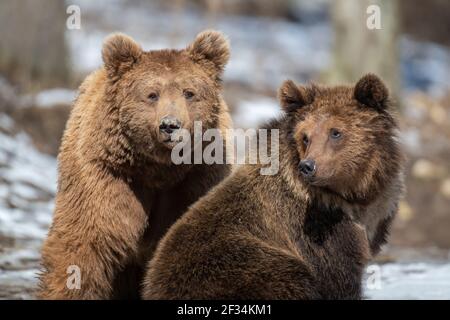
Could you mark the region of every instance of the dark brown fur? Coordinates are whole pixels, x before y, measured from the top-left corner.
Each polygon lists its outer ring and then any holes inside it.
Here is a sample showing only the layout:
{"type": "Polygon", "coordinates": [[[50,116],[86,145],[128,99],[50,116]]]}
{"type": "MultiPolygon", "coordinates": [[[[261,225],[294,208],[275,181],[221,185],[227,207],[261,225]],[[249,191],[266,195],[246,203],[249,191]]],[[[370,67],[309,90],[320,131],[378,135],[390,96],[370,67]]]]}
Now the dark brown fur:
{"type": "Polygon", "coordinates": [[[259,166],[245,165],[213,189],[176,222],[161,241],[147,270],[143,295],[146,299],[356,299],[361,297],[362,274],[367,262],[383,242],[390,218],[396,213],[396,205],[402,192],[402,157],[395,139],[397,126],[388,109],[386,96],[376,97],[378,105],[367,105],[355,98],[371,96],[369,92],[358,92],[384,86],[374,75],[367,75],[355,87],[299,87],[288,81],[280,89],[280,100],[286,116],[269,124],[268,128],[280,129],[280,173],[272,176],[260,176],[259,166]],[[303,145],[303,133],[305,132],[315,132],[311,144],[325,152],[318,164],[318,180],[304,179],[298,168],[300,160],[311,153],[303,145]],[[318,138],[324,129],[328,135],[328,127],[313,120],[322,117],[330,120],[332,125],[346,133],[338,149],[328,145],[326,141],[318,138]],[[321,176],[325,172],[333,172],[337,175],[321,176]]]}
{"type": "Polygon", "coordinates": [[[228,174],[230,167],[225,165],[173,165],[170,155],[173,144],[159,127],[162,118],[169,115],[179,119],[182,127],[192,131],[193,121],[202,120],[204,130],[211,128],[227,129],[231,124],[227,106],[221,96],[220,76],[229,57],[228,43],[221,34],[210,30],[199,35],[187,49],[144,52],[131,38],[121,34],[113,35],[106,40],[102,51],[104,67],[90,75],[80,87],[80,93],[72,111],[64,136],[59,156],[59,179],[54,220],[42,251],[43,270],[40,279],[39,297],[50,299],[97,299],[138,297],[139,288],[143,267],[150,257],[159,239],[177,218],[195,201],[228,174]],[[68,289],[65,284],[69,276],[66,272],[70,264],[81,268],[81,289],[68,289]],[[186,90],[190,90],[194,96],[186,96],[186,90]]]}

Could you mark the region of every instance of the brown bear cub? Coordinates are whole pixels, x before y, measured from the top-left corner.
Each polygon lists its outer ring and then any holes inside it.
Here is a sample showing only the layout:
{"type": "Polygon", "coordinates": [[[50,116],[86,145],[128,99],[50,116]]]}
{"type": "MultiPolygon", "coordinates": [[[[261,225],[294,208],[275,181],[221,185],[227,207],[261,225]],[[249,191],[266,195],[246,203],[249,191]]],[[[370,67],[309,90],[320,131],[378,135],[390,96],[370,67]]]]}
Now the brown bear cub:
{"type": "Polygon", "coordinates": [[[353,87],[298,87],[291,81],[284,82],[279,95],[285,115],[269,124],[267,129],[279,129],[280,172],[275,175],[260,175],[260,165],[246,165],[241,167],[190,208],[171,228],[158,246],[145,277],[143,297],[149,299],[361,299],[362,275],[367,262],[384,241],[390,223],[397,210],[397,204],[403,189],[402,178],[402,155],[396,139],[397,124],[389,110],[387,89],[375,75],[366,75],[353,87]]]}
{"type": "Polygon", "coordinates": [[[182,128],[193,132],[194,121],[201,121],[203,130],[210,128],[227,129],[232,125],[228,109],[221,95],[221,76],[229,57],[229,43],[219,32],[207,31],[198,35],[193,43],[183,50],[164,50],[144,52],[133,39],[121,34],[112,35],[105,41],[102,52],[104,66],[89,76],[82,85],[67,125],[59,155],[59,183],[53,223],[42,251],[43,272],[40,276],[39,297],[53,299],[97,299],[139,297],[139,289],[144,269],[158,241],[176,219],[194,202],[229,173],[230,166],[217,164],[211,165],[172,164],[171,151],[175,144],[174,135],[182,128]],[[75,271],[79,271],[77,284],[75,271]]]}

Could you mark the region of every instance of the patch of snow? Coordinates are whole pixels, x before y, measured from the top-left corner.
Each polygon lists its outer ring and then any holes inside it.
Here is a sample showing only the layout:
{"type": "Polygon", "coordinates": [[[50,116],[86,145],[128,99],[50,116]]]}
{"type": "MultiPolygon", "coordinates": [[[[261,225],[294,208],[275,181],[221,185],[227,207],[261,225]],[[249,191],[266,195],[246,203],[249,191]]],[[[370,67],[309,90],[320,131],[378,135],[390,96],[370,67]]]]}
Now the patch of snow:
{"type": "Polygon", "coordinates": [[[43,239],[47,233],[48,228],[51,220],[51,211],[52,207],[50,206],[40,208],[36,208],[32,211],[26,211],[19,209],[0,206],[0,234],[17,239],[43,239]]]}
{"type": "Polygon", "coordinates": [[[13,250],[9,249],[0,256],[0,265],[4,268],[10,266],[16,266],[26,264],[27,261],[36,260],[37,262],[40,258],[39,250],[38,252],[35,247],[31,248],[16,248],[13,250]]]}
{"type": "Polygon", "coordinates": [[[19,198],[28,199],[33,199],[38,197],[39,193],[37,189],[32,187],[29,185],[21,183],[16,183],[11,187],[10,191],[15,195],[21,197],[19,198]]]}
{"type": "Polygon", "coordinates": [[[9,181],[19,183],[21,182],[30,183],[37,186],[41,189],[51,193],[56,192],[56,159],[48,155],[43,154],[36,150],[28,136],[23,133],[12,136],[0,133],[0,154],[3,153],[6,160],[6,167],[0,167],[0,176],[9,181]]]}
{"type": "Polygon", "coordinates": [[[1,201],[9,195],[9,187],[7,185],[1,184],[0,185],[0,201],[1,201]]]}
{"type": "MultiPolygon", "coordinates": [[[[242,16],[219,16],[214,20],[214,28],[223,31],[231,41],[231,58],[224,75],[224,81],[237,81],[250,86],[261,86],[274,89],[286,78],[292,78],[299,81],[306,81],[329,65],[332,33],[329,24],[323,22],[309,25],[303,25],[278,19],[242,16]]],[[[108,5],[107,11],[102,5],[95,9],[92,5],[87,7],[85,1],[73,1],[79,4],[82,10],[90,10],[92,14],[101,10],[100,20],[90,24],[85,20],[80,30],[68,30],[66,35],[71,49],[74,69],[83,73],[89,72],[101,66],[101,49],[104,38],[110,33],[117,30],[128,34],[139,42],[146,51],[166,48],[184,48],[192,41],[197,33],[210,27],[207,17],[193,10],[184,10],[181,15],[172,11],[163,11],[150,3],[140,7],[129,7],[123,11],[123,5],[120,1],[108,5]]]]}
{"type": "MultiPolygon", "coordinates": [[[[28,299],[32,297],[32,293],[36,286],[37,281],[36,277],[39,267],[40,247],[50,225],[52,217],[54,196],[56,191],[56,158],[40,153],[33,145],[30,138],[24,133],[9,135],[0,131],[0,298],[28,299]]],[[[8,119],[9,125],[14,126],[13,119],[8,119]]]]}
{"type": "Polygon", "coordinates": [[[27,286],[31,287],[31,285],[37,282],[37,273],[40,271],[37,269],[27,269],[29,270],[7,271],[1,271],[0,269],[0,283],[4,282],[11,285],[16,286],[20,286],[22,282],[26,282],[27,286]]]}
{"type": "Polygon", "coordinates": [[[71,105],[76,96],[76,91],[63,88],[55,88],[53,89],[45,90],[38,93],[31,98],[34,102],[36,106],[41,107],[51,107],[59,104],[66,105],[71,105]]]}
{"type": "Polygon", "coordinates": [[[267,98],[261,98],[253,100],[246,100],[242,101],[238,104],[237,109],[234,115],[235,123],[235,128],[256,128],[265,122],[271,119],[275,118],[281,114],[280,107],[275,99],[267,98]]]}
{"type": "Polygon", "coordinates": [[[365,294],[368,299],[450,299],[450,263],[430,263],[391,263],[382,265],[378,265],[381,273],[379,287],[377,290],[374,285],[370,290],[366,282],[365,289],[365,294]]]}
{"type": "Polygon", "coordinates": [[[72,53],[72,64],[75,70],[81,73],[88,73],[101,66],[102,62],[101,57],[101,51],[103,40],[106,35],[105,32],[91,30],[88,32],[84,29],[75,31],[68,31],[67,36],[69,46],[72,53]]]}

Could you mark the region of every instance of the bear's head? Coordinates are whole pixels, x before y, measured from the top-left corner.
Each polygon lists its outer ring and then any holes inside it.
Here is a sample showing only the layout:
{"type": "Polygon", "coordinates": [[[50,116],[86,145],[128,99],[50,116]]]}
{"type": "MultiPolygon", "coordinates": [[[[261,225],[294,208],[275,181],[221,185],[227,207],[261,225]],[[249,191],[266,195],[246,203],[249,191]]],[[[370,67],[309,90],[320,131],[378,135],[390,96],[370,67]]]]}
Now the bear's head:
{"type": "Polygon", "coordinates": [[[307,185],[325,189],[350,201],[368,201],[377,195],[388,182],[396,178],[400,168],[401,156],[396,136],[397,125],[388,108],[388,90],[380,79],[371,73],[360,79],[354,87],[339,86],[327,88],[314,85],[308,87],[298,86],[288,79],[279,90],[279,98],[288,120],[288,138],[298,161],[296,165],[299,176],[307,185]]]}
{"type": "Polygon", "coordinates": [[[108,81],[107,94],[119,113],[117,121],[123,134],[133,147],[133,151],[143,157],[165,163],[170,161],[170,151],[176,143],[173,139],[179,129],[183,128],[192,132],[195,121],[201,121],[204,130],[217,127],[221,109],[221,76],[229,57],[229,43],[221,33],[214,31],[206,31],[199,34],[193,42],[182,50],[165,50],[145,51],[131,38],[122,34],[113,34],[105,40],[102,51],[104,66],[108,81]]]}

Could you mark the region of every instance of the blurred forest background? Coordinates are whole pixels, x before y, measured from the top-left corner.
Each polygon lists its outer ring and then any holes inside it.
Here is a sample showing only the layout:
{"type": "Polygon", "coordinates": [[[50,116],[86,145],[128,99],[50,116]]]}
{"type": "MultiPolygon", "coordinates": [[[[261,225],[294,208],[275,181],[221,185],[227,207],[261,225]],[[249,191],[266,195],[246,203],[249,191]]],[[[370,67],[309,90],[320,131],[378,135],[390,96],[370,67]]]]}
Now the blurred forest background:
{"type": "Polygon", "coordinates": [[[450,273],[448,266],[450,243],[450,40],[450,0],[335,0],[280,0],[151,0],[114,0],[98,2],[83,0],[62,1],[58,0],[2,0],[0,4],[0,298],[30,298],[34,287],[39,258],[39,249],[51,220],[56,183],[56,157],[60,141],[77,87],[88,73],[101,66],[101,45],[105,36],[114,31],[124,32],[136,39],[147,50],[170,47],[183,48],[203,29],[212,28],[223,31],[231,40],[232,56],[224,76],[225,98],[231,108],[236,128],[254,127],[279,113],[279,107],[275,99],[277,87],[288,77],[300,83],[314,81],[330,84],[354,82],[366,72],[375,72],[385,79],[396,101],[402,129],[401,138],[408,155],[407,176],[407,194],[394,225],[389,244],[377,263],[386,263],[386,290],[367,295],[374,298],[407,297],[420,298],[426,292],[410,293],[418,288],[408,284],[412,274],[420,274],[416,280],[426,279],[425,273],[435,277],[425,297],[450,298],[450,278],[442,275],[450,273]],[[370,30],[365,23],[372,13],[366,9],[374,4],[380,7],[381,29],[370,30]],[[75,4],[80,10],[80,29],[69,29],[65,23],[74,12],[66,9],[75,4]],[[431,269],[421,264],[400,270],[395,263],[401,261],[432,261],[435,268],[431,269]],[[395,285],[403,285],[402,290],[394,291],[395,285]]]}

